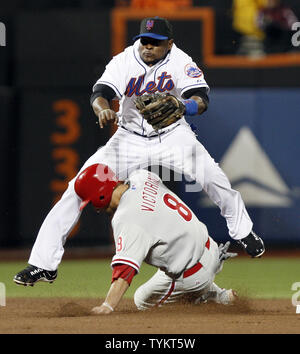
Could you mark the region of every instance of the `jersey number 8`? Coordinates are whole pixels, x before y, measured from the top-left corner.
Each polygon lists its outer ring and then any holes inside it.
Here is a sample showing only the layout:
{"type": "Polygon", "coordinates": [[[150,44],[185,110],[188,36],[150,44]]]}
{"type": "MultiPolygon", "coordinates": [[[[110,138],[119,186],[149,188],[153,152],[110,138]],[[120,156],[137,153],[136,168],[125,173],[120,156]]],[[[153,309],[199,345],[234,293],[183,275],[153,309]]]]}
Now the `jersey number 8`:
{"type": "Polygon", "coordinates": [[[163,200],[166,205],[170,208],[177,211],[182,218],[187,221],[190,221],[192,218],[192,213],[185,205],[181,203],[171,195],[167,193],[167,194],[164,195],[163,200]]]}

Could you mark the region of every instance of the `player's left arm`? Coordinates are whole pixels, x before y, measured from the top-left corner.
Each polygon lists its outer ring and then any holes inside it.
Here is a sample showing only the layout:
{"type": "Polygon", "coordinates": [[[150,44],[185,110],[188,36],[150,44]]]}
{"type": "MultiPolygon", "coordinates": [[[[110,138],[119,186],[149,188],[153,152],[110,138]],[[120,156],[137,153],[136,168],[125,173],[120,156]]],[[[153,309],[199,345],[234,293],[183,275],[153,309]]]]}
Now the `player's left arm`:
{"type": "Polygon", "coordinates": [[[209,99],[206,87],[198,87],[200,88],[196,88],[185,91],[182,96],[186,100],[185,103],[186,107],[189,103],[188,100],[192,100],[191,103],[192,104],[196,107],[193,101],[197,104],[197,114],[199,115],[203,113],[207,110],[209,103],[209,99]]]}

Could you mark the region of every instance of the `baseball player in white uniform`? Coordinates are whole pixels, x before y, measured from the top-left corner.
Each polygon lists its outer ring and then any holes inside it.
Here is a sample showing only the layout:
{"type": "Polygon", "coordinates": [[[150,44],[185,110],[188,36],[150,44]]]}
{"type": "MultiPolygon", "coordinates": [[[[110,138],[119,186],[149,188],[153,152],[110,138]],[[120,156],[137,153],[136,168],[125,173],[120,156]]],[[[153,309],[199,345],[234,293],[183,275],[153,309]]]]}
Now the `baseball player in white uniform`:
{"type": "Polygon", "coordinates": [[[234,291],[219,288],[214,282],[215,274],[221,270],[224,260],[238,254],[227,252],[230,242],[219,247],[209,235],[206,227],[180,199],[164,185],[159,177],[155,174],[142,169],[132,172],[124,182],[120,182],[115,178],[114,174],[106,165],[95,164],[82,171],[75,183],[75,191],[82,200],[81,209],[90,202],[98,209],[105,209],[107,213],[111,214],[116,253],[113,258],[111,264],[113,270],[112,277],[112,284],[104,303],[91,311],[96,314],[107,314],[113,311],[129,286],[135,274],[139,273],[143,261],[159,269],[152,278],[135,291],[134,300],[137,308],[142,310],[157,306],[161,306],[166,303],[182,301],[197,303],[209,300],[224,304],[229,304],[233,302],[236,295],[234,291]]]}
{"type": "MultiPolygon", "coordinates": [[[[156,131],[147,122],[135,107],[135,98],[147,93],[166,92],[181,100],[185,106],[185,116],[199,115],[207,109],[209,88],[202,72],[191,58],[174,44],[171,24],[165,19],[156,17],[144,19],[141,23],[140,34],[134,38],[135,43],[113,58],[106,67],[104,73],[94,85],[91,103],[101,128],[110,121],[118,123],[118,129],[108,142],[86,161],[79,173],[89,166],[98,163],[109,165],[120,180],[124,180],[133,171],[151,165],[161,165],[179,172],[199,184],[221,211],[221,215],[225,217],[230,236],[240,244],[251,257],[260,257],[264,252],[264,243],[252,230],[252,223],[239,192],[232,189],[228,178],[198,140],[184,117],[165,128],[156,131]],[[120,108],[118,113],[111,109],[111,99],[119,99],[120,108]]],[[[40,279],[51,281],[56,278],[58,266],[63,256],[66,239],[80,216],[80,200],[74,191],[74,178],[61,198],[48,214],[39,231],[28,262],[29,266],[15,276],[14,280],[17,284],[32,285],[40,279]]]]}

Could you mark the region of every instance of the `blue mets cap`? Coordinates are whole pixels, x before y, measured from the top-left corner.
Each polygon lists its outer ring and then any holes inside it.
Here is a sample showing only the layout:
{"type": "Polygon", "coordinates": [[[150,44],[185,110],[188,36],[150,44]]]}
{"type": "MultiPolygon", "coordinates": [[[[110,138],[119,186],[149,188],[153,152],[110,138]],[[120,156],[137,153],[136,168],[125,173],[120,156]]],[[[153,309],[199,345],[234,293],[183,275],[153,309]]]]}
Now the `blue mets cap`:
{"type": "Polygon", "coordinates": [[[150,18],[146,18],[141,21],[140,30],[140,34],[134,37],[133,38],[134,41],[139,38],[144,37],[148,37],[160,40],[172,39],[173,38],[173,34],[172,27],[168,20],[157,16],[150,18]]]}

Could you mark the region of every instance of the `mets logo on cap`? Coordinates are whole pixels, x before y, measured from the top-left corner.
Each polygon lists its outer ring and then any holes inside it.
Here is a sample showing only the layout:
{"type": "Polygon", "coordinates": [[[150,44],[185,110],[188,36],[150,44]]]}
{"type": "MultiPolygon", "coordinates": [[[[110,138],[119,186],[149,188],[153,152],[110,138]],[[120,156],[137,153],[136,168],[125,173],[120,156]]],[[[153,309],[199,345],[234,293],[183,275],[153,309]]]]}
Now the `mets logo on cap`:
{"type": "Polygon", "coordinates": [[[147,20],[146,24],[146,28],[148,31],[152,29],[154,25],[154,20],[147,20]]]}
{"type": "Polygon", "coordinates": [[[197,78],[201,76],[202,75],[202,71],[194,64],[187,64],[184,69],[186,75],[192,78],[197,78]]]}

